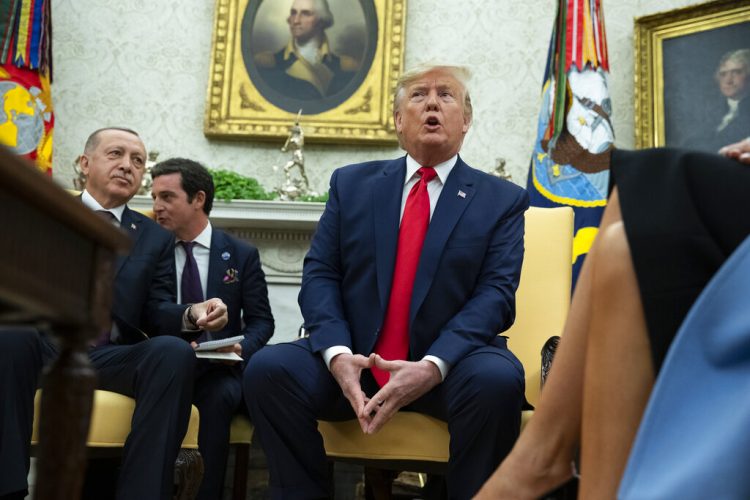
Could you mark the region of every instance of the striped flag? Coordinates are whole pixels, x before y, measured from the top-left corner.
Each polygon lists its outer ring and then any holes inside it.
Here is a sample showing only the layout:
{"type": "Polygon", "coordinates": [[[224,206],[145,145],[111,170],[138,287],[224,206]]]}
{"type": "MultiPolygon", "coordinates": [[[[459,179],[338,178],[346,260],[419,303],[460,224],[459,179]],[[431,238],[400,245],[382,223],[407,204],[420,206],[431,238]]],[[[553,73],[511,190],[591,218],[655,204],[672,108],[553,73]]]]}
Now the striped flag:
{"type": "Polygon", "coordinates": [[[54,123],[50,86],[51,75],[50,0],[0,0],[0,94],[2,101],[0,112],[0,142],[17,154],[33,160],[41,170],[52,174],[52,142],[54,123]]]}
{"type": "Polygon", "coordinates": [[[575,212],[575,229],[573,255],[573,281],[574,287],[581,266],[597,232],[606,200],[609,178],[609,155],[614,139],[614,131],[610,120],[612,109],[607,82],[608,62],[606,38],[601,0],[559,0],[556,20],[552,32],[542,90],[542,105],[538,121],[537,136],[531,161],[527,185],[532,205],[544,207],[571,206],[575,212]]]}

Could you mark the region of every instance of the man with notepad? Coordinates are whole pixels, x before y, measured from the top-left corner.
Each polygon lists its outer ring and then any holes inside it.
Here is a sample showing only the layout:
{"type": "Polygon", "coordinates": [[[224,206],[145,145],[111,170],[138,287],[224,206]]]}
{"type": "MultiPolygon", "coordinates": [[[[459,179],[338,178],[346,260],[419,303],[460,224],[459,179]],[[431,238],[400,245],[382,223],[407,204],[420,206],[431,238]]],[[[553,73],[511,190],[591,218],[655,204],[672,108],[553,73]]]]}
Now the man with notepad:
{"type": "Polygon", "coordinates": [[[217,332],[198,332],[192,340],[198,357],[214,359],[201,359],[197,362],[193,401],[200,411],[199,448],[205,464],[205,473],[197,499],[221,499],[229,444],[229,430],[232,417],[242,405],[241,375],[244,362],[270,339],[275,328],[268,299],[267,286],[256,248],[213,227],[209,221],[214,195],[214,185],[210,173],[200,164],[189,159],[173,158],[158,164],[152,169],[154,209],[157,222],[175,234],[175,264],[178,302],[185,304],[200,303],[206,297],[218,297],[227,305],[229,320],[225,328],[217,332]]]}

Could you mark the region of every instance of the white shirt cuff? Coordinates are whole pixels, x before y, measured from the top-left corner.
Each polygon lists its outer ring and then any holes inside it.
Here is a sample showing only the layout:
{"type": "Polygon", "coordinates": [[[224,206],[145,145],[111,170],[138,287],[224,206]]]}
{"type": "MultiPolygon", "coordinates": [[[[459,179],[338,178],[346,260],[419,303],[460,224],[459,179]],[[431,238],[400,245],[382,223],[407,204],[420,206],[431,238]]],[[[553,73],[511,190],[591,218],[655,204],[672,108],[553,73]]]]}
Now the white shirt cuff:
{"type": "Polygon", "coordinates": [[[330,371],[330,363],[333,358],[337,355],[342,353],[353,354],[350,348],[346,346],[341,345],[337,345],[323,350],[321,354],[325,363],[330,371]]]}
{"type": "Polygon", "coordinates": [[[429,361],[436,365],[439,370],[441,374],[441,380],[444,381],[449,371],[449,365],[443,360],[435,356],[431,355],[426,355],[421,359],[429,361]]]}

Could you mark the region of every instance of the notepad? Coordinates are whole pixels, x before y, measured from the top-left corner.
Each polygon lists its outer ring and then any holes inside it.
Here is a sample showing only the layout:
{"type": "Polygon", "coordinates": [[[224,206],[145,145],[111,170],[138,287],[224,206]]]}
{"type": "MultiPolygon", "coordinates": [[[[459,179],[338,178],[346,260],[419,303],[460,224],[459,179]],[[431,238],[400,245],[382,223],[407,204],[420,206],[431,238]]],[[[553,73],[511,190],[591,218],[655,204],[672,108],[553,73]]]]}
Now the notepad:
{"type": "Polygon", "coordinates": [[[217,349],[234,345],[240,342],[245,338],[241,335],[234,337],[203,342],[198,345],[195,349],[197,358],[234,361],[242,361],[242,357],[234,352],[217,352],[217,349]]]}
{"type": "Polygon", "coordinates": [[[207,351],[195,352],[197,358],[208,359],[220,360],[235,361],[242,361],[242,358],[234,352],[227,352],[207,351]]]}
{"type": "Polygon", "coordinates": [[[242,341],[245,337],[241,335],[234,337],[203,342],[201,343],[195,348],[196,352],[209,351],[215,350],[224,347],[231,346],[242,341]]]}

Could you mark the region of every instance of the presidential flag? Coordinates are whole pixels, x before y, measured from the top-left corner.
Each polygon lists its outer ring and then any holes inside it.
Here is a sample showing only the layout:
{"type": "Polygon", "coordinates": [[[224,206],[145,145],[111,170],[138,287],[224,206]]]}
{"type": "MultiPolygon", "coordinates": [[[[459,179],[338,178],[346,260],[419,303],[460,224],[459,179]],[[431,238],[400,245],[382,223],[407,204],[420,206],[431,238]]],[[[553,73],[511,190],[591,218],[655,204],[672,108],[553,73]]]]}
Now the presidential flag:
{"type": "Polygon", "coordinates": [[[601,0],[559,0],[557,14],[551,37],[542,89],[542,104],[538,121],[537,136],[531,161],[527,186],[533,206],[547,207],[572,206],[575,213],[573,260],[573,287],[575,285],[580,268],[597,232],[606,201],[609,178],[609,156],[614,139],[614,131],[610,120],[612,108],[607,85],[608,62],[606,38],[601,0]]]}
{"type": "Polygon", "coordinates": [[[17,154],[33,160],[41,170],[52,174],[52,140],[54,125],[50,86],[51,68],[50,23],[50,0],[0,0],[0,94],[3,103],[0,112],[0,142],[17,154]]]}

